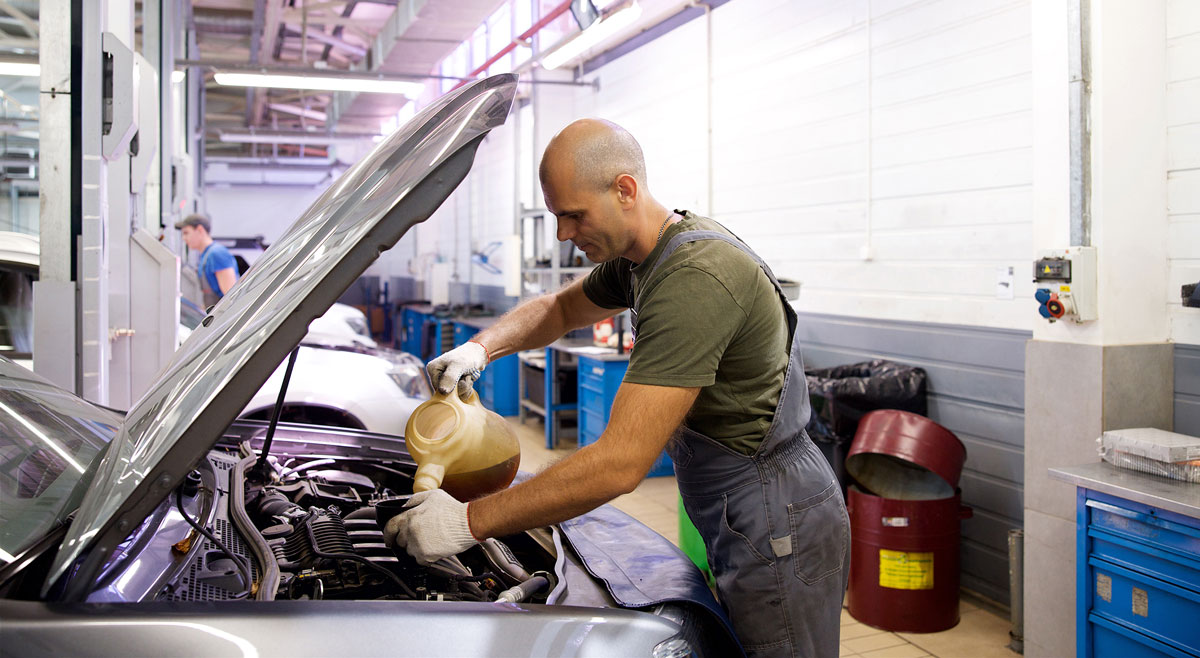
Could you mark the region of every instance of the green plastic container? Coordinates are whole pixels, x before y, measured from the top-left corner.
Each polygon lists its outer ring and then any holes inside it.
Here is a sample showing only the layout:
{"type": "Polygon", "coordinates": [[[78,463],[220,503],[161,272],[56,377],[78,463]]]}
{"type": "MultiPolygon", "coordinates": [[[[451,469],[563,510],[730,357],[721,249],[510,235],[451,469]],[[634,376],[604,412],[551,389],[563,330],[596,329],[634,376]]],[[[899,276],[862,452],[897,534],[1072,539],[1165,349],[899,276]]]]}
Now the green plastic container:
{"type": "Polygon", "coordinates": [[[678,497],[679,529],[680,547],[683,551],[703,573],[710,587],[714,586],[713,578],[707,562],[705,545],[698,531],[690,520],[684,507],[681,497],[678,497]]]}

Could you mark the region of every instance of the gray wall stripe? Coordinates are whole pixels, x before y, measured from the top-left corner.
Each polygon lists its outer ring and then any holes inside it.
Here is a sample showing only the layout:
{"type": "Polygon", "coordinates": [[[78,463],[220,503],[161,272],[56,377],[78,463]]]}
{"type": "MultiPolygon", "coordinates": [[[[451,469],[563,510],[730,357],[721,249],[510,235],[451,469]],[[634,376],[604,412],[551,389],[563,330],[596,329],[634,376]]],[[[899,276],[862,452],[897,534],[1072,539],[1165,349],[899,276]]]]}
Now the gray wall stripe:
{"type": "Polygon", "coordinates": [[[928,378],[928,416],[952,431],[967,445],[968,456],[960,484],[964,503],[974,508],[974,517],[962,523],[962,585],[1002,602],[1008,602],[1007,530],[1022,527],[1023,511],[1024,431],[1024,344],[1032,337],[1030,332],[949,325],[867,319],[819,314],[800,314],[800,335],[807,370],[882,358],[925,368],[928,378]]]}
{"type": "Polygon", "coordinates": [[[1174,352],[1174,383],[1175,397],[1174,432],[1196,436],[1200,436],[1200,345],[1192,345],[1176,344],[1174,352]]]}

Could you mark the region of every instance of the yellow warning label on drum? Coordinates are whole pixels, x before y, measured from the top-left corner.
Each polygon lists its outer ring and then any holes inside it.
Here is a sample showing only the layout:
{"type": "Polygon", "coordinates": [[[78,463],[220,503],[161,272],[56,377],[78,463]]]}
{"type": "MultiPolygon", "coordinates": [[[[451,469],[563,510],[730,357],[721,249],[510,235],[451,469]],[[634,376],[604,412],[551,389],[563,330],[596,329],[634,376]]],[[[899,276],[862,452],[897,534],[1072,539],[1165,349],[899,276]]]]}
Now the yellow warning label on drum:
{"type": "Polygon", "coordinates": [[[879,586],[887,588],[909,590],[923,590],[934,589],[934,554],[930,552],[905,552],[879,549],[879,586]]]}

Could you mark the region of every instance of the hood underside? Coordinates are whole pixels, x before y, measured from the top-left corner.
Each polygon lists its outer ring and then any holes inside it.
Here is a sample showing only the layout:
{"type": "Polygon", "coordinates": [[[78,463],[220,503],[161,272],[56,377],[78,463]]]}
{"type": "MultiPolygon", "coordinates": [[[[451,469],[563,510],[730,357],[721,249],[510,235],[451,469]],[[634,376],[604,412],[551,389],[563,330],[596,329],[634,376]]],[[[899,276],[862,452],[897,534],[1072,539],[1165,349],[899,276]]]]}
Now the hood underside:
{"type": "Polygon", "coordinates": [[[476,81],[442,97],[375,147],[364,159],[343,174],[258,261],[255,267],[220,301],[186,341],[149,391],[134,405],[109,448],[47,576],[43,594],[87,548],[92,548],[66,592],[66,599],[78,598],[117,544],[169,493],[212,445],[289,352],[301,341],[311,320],[322,315],[381,253],[394,245],[410,227],[430,217],[470,170],[478,144],[489,131],[505,122],[515,94],[517,75],[506,74],[476,81]]]}

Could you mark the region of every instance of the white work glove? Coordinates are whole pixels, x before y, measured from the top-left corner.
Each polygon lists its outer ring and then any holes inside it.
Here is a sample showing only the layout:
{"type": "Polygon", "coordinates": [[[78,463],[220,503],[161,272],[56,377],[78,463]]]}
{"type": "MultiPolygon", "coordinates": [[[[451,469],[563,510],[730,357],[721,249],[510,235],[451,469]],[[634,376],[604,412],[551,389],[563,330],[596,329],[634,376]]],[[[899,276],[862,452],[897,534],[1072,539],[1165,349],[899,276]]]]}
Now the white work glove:
{"type": "Polygon", "coordinates": [[[456,555],[478,543],[470,531],[467,514],[468,504],[459,502],[440,488],[414,494],[404,507],[411,509],[393,517],[387,523],[384,531],[385,543],[403,548],[421,564],[430,564],[442,558],[456,555]]]}
{"type": "Polygon", "coordinates": [[[468,342],[430,361],[426,368],[434,388],[442,394],[449,394],[457,384],[460,397],[467,398],[471,394],[473,382],[478,378],[489,362],[489,356],[486,349],[481,344],[474,342],[468,342]]]}

